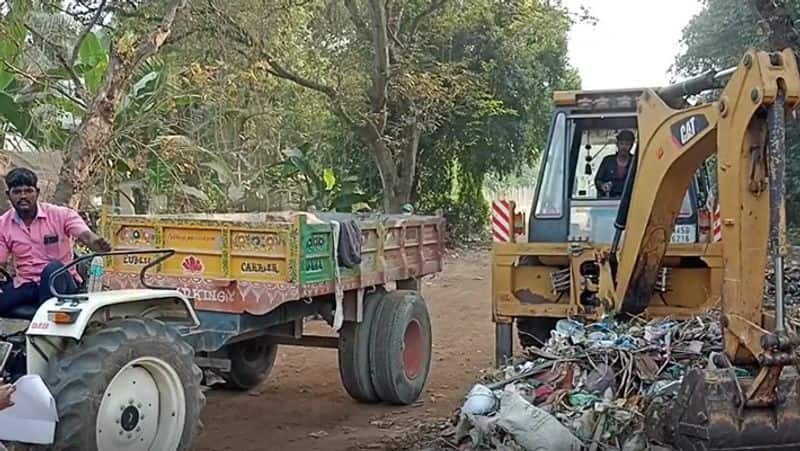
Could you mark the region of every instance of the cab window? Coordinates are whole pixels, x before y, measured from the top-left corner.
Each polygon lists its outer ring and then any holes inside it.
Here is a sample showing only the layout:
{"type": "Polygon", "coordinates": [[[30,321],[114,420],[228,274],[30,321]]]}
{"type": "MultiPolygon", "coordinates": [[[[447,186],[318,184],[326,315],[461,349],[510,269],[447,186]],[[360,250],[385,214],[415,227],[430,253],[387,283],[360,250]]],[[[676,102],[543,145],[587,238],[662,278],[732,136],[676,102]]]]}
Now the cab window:
{"type": "MultiPolygon", "coordinates": [[[[579,200],[610,199],[619,199],[620,195],[600,196],[596,182],[603,161],[607,160],[613,163],[617,150],[616,136],[619,130],[607,128],[586,128],[577,132],[580,133],[578,152],[578,156],[574,173],[574,178],[572,186],[572,199],[579,200]]],[[[628,160],[630,165],[634,164],[633,159],[633,152],[628,160]]],[[[632,150],[637,148],[637,141],[634,139],[632,150]]],[[[607,168],[609,163],[605,163],[607,168]]]]}
{"type": "Polygon", "coordinates": [[[564,192],[564,173],[566,149],[566,117],[565,113],[558,113],[554,125],[549,147],[543,162],[545,166],[542,181],[539,192],[535,213],[537,218],[560,218],[563,214],[564,192]]]}

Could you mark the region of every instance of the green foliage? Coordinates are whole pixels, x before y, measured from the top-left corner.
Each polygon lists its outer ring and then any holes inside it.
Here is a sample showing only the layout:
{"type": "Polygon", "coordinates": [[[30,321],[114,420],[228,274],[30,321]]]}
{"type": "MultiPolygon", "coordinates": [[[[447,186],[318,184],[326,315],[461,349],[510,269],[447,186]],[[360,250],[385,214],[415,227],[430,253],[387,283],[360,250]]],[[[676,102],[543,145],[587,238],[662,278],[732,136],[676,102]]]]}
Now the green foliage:
{"type": "Polygon", "coordinates": [[[423,139],[420,160],[419,195],[420,207],[424,212],[442,208],[458,223],[453,230],[460,237],[481,236],[487,231],[489,215],[482,189],[486,175],[490,175],[495,185],[506,184],[515,177],[522,183],[533,184],[536,176],[530,177],[540,149],[544,146],[552,108],[552,94],[555,89],[574,89],[580,86],[578,74],[567,64],[567,35],[571,22],[568,12],[556,2],[525,1],[513,2],[476,1],[469,3],[449,18],[452,33],[443,35],[436,53],[464,65],[472,76],[472,90],[462,97],[436,132],[423,139]]]}
{"type": "Polygon", "coordinates": [[[303,195],[305,208],[309,207],[326,211],[352,212],[368,207],[370,202],[374,203],[375,199],[359,188],[358,178],[350,176],[338,178],[332,168],[320,168],[309,156],[311,145],[307,144],[299,147],[285,150],[286,159],[281,163],[283,177],[297,179],[305,188],[303,195]]]}
{"type": "Polygon", "coordinates": [[[91,93],[96,93],[102,84],[103,75],[105,74],[109,61],[109,54],[107,48],[103,47],[97,34],[95,33],[88,33],[82,42],[79,48],[79,58],[76,65],[76,72],[82,76],[87,90],[91,93]]]}
{"type": "Polygon", "coordinates": [[[685,48],[684,52],[677,56],[673,68],[675,75],[687,76],[696,75],[711,69],[721,69],[736,65],[743,54],[752,46],[763,48],[766,44],[766,36],[758,27],[758,15],[749,1],[705,0],[703,10],[692,18],[683,30],[681,43],[685,48]]]}
{"type": "Polygon", "coordinates": [[[73,80],[73,74],[92,96],[99,89],[109,61],[108,46],[103,46],[96,32],[88,32],[80,43],[78,57],[72,66],[66,67],[71,47],[77,44],[78,34],[78,24],[66,16],[33,9],[29,2],[17,2],[12,8],[7,20],[0,27],[0,34],[12,37],[0,46],[0,118],[13,126],[13,131],[41,149],[62,148],[75,124],[79,123],[85,112],[85,101],[79,100],[73,80]],[[36,30],[35,34],[26,33],[26,26],[36,30]]]}
{"type": "Polygon", "coordinates": [[[460,175],[454,182],[453,193],[442,196],[436,200],[447,221],[447,238],[450,243],[457,244],[478,241],[485,241],[488,237],[488,227],[490,216],[489,205],[483,195],[483,185],[480,177],[474,177],[469,172],[454,170],[460,175]]]}
{"type": "MultiPolygon", "coordinates": [[[[375,53],[343,1],[214,0],[191,3],[189,14],[176,24],[171,41],[159,57],[150,59],[135,76],[115,120],[113,140],[93,168],[96,189],[112,191],[121,186],[133,187],[137,211],[164,208],[174,211],[238,211],[313,207],[341,211],[380,207],[385,193],[374,155],[360,131],[343,120],[329,97],[273,76],[275,67],[267,56],[276,56],[283,68],[336,90],[336,100],[357,126],[372,109],[370,87],[375,53]],[[228,19],[242,28],[233,30],[228,19]]],[[[402,3],[404,20],[394,36],[403,44],[394,48],[388,85],[386,129],[382,137],[401,172],[407,169],[402,156],[412,130],[421,131],[412,199],[419,211],[430,213],[442,208],[448,216],[453,238],[472,239],[485,234],[489,214],[482,190],[486,176],[497,183],[527,178],[546,137],[553,89],[578,87],[580,81],[567,62],[567,34],[572,20],[559,2],[540,0],[472,0],[446,3],[414,24],[412,20],[436,2],[413,0],[402,3]]],[[[37,9],[32,20],[19,7],[14,11],[49,42],[32,38],[22,27],[21,39],[0,40],[0,57],[33,78],[0,69],[0,111],[10,128],[42,148],[62,148],[66,138],[85,113],[71,84],[71,76],[55,53],[69,57],[90,14],[71,18],[55,8],[37,9]]],[[[122,52],[158,18],[156,2],[142,2],[135,14],[112,17],[113,30],[97,27],[81,42],[72,72],[79,77],[91,97],[102,84],[111,42],[122,52]]],[[[370,25],[369,2],[356,0],[356,11],[370,25]]],[[[6,19],[0,27],[4,37],[21,29],[6,19]]]]}
{"type": "MultiPolygon", "coordinates": [[[[748,48],[756,48],[766,50],[774,50],[768,36],[767,23],[761,18],[752,1],[738,2],[723,0],[705,0],[703,10],[692,19],[683,31],[682,44],[686,47],[684,52],[676,58],[673,72],[677,75],[694,75],[711,68],[720,69],[736,65],[748,48]]],[[[788,122],[787,131],[787,145],[786,202],[787,222],[794,236],[800,236],[797,232],[800,227],[800,131],[796,120],[788,122]]],[[[780,0],[775,3],[788,18],[788,22],[797,24],[800,17],[800,0],[780,0]]],[[[798,36],[789,37],[798,43],[798,36]]],[[[772,17],[768,20],[775,20],[780,18],[772,17]]]]}

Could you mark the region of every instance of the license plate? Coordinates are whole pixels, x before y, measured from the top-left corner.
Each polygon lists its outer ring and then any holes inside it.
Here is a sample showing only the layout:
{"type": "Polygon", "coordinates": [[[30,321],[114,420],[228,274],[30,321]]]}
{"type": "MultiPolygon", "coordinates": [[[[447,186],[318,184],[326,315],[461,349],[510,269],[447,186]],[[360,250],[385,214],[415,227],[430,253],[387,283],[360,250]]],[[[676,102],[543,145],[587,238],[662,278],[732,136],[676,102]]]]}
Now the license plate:
{"type": "Polygon", "coordinates": [[[677,225],[675,228],[671,238],[671,243],[694,243],[696,238],[696,230],[694,226],[690,225],[677,225]]]}

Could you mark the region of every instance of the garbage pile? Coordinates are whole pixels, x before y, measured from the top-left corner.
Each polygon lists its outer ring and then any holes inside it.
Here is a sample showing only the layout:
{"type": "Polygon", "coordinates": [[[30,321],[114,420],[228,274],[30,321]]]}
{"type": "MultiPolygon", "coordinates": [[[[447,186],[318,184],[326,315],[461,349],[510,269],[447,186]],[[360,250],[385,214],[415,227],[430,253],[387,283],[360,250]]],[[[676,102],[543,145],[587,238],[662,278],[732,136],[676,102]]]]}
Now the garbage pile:
{"type": "Polygon", "coordinates": [[[722,337],[718,310],[686,321],[678,321],[662,318],[650,321],[638,320],[619,322],[609,317],[597,323],[585,324],[569,319],[559,320],[547,343],[540,348],[527,348],[528,358],[487,374],[469,393],[459,415],[453,439],[464,449],[542,450],[616,449],[628,451],[655,450],[660,448],[645,438],[646,415],[669,415],[664,406],[676,395],[687,369],[713,366],[713,355],[722,352],[722,337]]]}

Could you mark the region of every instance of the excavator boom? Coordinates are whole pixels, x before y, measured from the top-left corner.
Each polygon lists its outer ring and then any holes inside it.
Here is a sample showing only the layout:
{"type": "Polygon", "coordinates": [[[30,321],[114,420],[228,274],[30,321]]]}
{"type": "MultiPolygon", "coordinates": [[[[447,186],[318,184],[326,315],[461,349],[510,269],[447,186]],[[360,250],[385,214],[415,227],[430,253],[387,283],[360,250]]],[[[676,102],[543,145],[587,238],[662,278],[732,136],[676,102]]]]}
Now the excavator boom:
{"type": "Polygon", "coordinates": [[[644,312],[650,302],[685,192],[695,172],[708,157],[716,155],[724,263],[721,302],[725,350],[724,357],[716,359],[717,370],[691,371],[685,378],[673,416],[672,435],[678,449],[800,449],[800,406],[797,377],[783,368],[800,363],[794,351],[800,340],[786,333],[784,328],[782,290],[782,258],[785,252],[784,174],[786,153],[785,138],[785,118],[800,100],[800,74],[794,52],[788,49],[779,53],[748,51],[737,67],[722,74],[710,73],[661,90],[645,90],[639,101],[639,137],[641,145],[635,172],[629,176],[615,226],[616,235],[604,264],[607,282],[600,292],[623,312],[634,315],[644,312]],[[768,327],[763,320],[764,273],[770,250],[778,283],[774,326],[768,327]],[[717,102],[681,108],[675,107],[681,96],[709,88],[730,76],[717,102]],[[750,369],[751,377],[738,379],[732,365],[750,369]]]}

